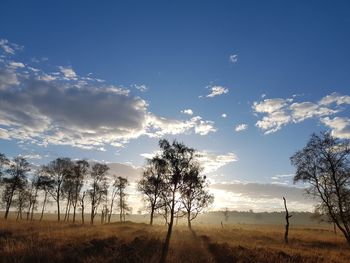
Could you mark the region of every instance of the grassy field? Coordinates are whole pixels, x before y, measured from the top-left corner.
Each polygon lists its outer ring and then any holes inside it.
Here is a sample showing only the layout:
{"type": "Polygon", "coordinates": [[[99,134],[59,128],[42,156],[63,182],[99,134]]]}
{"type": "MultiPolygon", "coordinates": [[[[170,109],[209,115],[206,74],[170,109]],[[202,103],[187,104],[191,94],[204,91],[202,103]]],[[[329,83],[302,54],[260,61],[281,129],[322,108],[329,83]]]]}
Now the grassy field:
{"type": "MultiPolygon", "coordinates": [[[[164,226],[159,225],[151,227],[145,224],[128,222],[99,225],[60,223],[52,221],[17,222],[12,220],[6,221],[0,219],[0,262],[155,262],[159,260],[162,242],[166,230],[164,226]]],[[[175,228],[172,238],[168,262],[292,262],[349,262],[350,256],[350,248],[340,234],[335,235],[330,228],[310,227],[290,227],[290,245],[283,244],[283,225],[236,225],[232,224],[223,227],[210,225],[194,225],[192,233],[184,226],[179,226],[175,228]]]]}

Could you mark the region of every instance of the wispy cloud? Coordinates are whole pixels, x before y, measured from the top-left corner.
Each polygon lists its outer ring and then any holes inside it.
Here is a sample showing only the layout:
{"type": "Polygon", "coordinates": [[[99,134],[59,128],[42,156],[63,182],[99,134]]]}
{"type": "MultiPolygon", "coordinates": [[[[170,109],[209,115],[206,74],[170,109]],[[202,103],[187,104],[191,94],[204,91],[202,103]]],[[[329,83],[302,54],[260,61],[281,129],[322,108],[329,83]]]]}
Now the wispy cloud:
{"type": "Polygon", "coordinates": [[[222,86],[211,86],[213,87],[209,87],[209,88],[211,92],[207,95],[205,96],[211,98],[225,94],[227,94],[229,91],[229,89],[222,86]]]}
{"type": "Polygon", "coordinates": [[[20,50],[24,48],[14,43],[10,43],[7,39],[0,39],[0,47],[6,54],[10,55],[14,55],[17,50],[20,50]]]}
{"type": "Polygon", "coordinates": [[[185,109],[181,111],[181,113],[189,115],[193,115],[193,110],[191,109],[185,109]]]}
{"type": "Polygon", "coordinates": [[[235,127],[235,131],[237,132],[241,132],[247,129],[248,127],[248,125],[243,123],[244,124],[240,124],[236,126],[235,127]]]}
{"type": "Polygon", "coordinates": [[[338,106],[343,105],[350,104],[350,96],[342,96],[335,93],[326,96],[317,102],[308,102],[310,101],[298,102],[294,101],[296,96],[286,99],[279,98],[269,99],[265,99],[259,102],[254,102],[252,108],[255,114],[261,114],[263,117],[255,123],[257,127],[264,131],[265,134],[273,133],[279,130],[284,126],[290,123],[298,123],[310,118],[318,118],[322,123],[331,128],[334,135],[345,137],[347,136],[347,120],[343,118],[331,120],[327,117],[338,113],[345,109],[338,106]]]}
{"type": "Polygon", "coordinates": [[[232,63],[237,63],[238,61],[238,55],[237,54],[233,54],[229,56],[229,61],[232,63]]]}

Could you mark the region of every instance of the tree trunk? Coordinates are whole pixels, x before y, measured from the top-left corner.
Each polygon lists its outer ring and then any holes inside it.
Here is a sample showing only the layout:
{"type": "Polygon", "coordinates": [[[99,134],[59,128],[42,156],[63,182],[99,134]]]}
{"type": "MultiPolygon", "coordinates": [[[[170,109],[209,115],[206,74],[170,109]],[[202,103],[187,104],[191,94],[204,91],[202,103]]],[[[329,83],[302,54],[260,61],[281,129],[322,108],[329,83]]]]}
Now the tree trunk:
{"type": "MultiPolygon", "coordinates": [[[[168,228],[166,237],[165,242],[163,246],[160,262],[161,263],[165,263],[168,254],[170,242],[174,220],[175,202],[175,192],[173,192],[172,200],[172,204],[170,214],[170,221],[168,225],[168,228]]],[[[176,190],[176,187],[175,188],[176,190]]]]}
{"type": "Polygon", "coordinates": [[[41,214],[40,221],[42,221],[44,213],[46,203],[47,199],[47,192],[45,192],[44,200],[43,203],[42,210],[41,214]]]}
{"type": "Polygon", "coordinates": [[[9,212],[10,207],[11,205],[14,192],[14,189],[12,189],[11,194],[8,198],[7,202],[6,203],[6,209],[4,217],[6,221],[7,220],[9,212]]]}
{"type": "Polygon", "coordinates": [[[73,204],[73,223],[75,223],[76,213],[76,204],[77,203],[73,204]]]}
{"type": "Polygon", "coordinates": [[[151,208],[150,219],[150,224],[152,227],[153,223],[154,212],[154,208],[153,204],[151,208]]]}
{"type": "Polygon", "coordinates": [[[288,240],[289,228],[289,218],[293,216],[291,214],[290,216],[287,208],[286,201],[285,197],[283,197],[285,209],[286,210],[286,214],[285,219],[286,219],[285,232],[284,239],[286,244],[288,244],[288,240]]]}
{"type": "Polygon", "coordinates": [[[57,220],[60,221],[60,203],[59,199],[60,197],[58,193],[57,197],[57,201],[56,199],[57,205],[57,220]]]}
{"type": "Polygon", "coordinates": [[[190,213],[189,212],[187,216],[188,223],[188,227],[191,231],[192,230],[191,221],[190,213]]]}
{"type": "Polygon", "coordinates": [[[84,218],[84,206],[82,203],[82,209],[81,207],[82,211],[81,215],[82,219],[82,224],[84,224],[85,223],[84,218]]]}

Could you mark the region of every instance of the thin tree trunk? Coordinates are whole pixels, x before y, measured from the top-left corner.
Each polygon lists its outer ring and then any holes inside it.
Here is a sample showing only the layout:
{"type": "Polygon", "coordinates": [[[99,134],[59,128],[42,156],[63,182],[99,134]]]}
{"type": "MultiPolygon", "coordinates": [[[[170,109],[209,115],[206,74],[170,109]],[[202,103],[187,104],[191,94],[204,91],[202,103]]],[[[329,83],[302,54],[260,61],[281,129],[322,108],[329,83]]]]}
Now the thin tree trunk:
{"type": "Polygon", "coordinates": [[[290,216],[287,208],[286,201],[285,197],[283,197],[285,210],[286,210],[286,214],[285,219],[286,219],[285,232],[284,239],[286,244],[288,244],[288,240],[289,228],[289,218],[293,216],[291,214],[290,216]]]}
{"type": "Polygon", "coordinates": [[[40,221],[42,221],[44,213],[46,203],[47,199],[47,194],[49,193],[45,191],[45,194],[43,203],[42,210],[41,214],[40,221]]]}
{"type": "MultiPolygon", "coordinates": [[[[175,190],[172,195],[172,204],[170,212],[170,221],[168,225],[168,228],[166,237],[165,242],[163,246],[160,262],[161,263],[165,263],[168,254],[170,242],[174,220],[175,202],[175,190]]],[[[176,187],[175,188],[176,190],[176,187]]]]}
{"type": "Polygon", "coordinates": [[[4,217],[6,221],[7,220],[9,212],[9,210],[11,206],[12,201],[14,192],[14,189],[12,189],[11,194],[8,198],[8,199],[6,203],[6,209],[4,217]]]}
{"type": "Polygon", "coordinates": [[[59,199],[60,197],[58,193],[57,197],[57,201],[56,199],[57,205],[57,217],[58,215],[57,220],[60,221],[60,203],[59,199]]]}

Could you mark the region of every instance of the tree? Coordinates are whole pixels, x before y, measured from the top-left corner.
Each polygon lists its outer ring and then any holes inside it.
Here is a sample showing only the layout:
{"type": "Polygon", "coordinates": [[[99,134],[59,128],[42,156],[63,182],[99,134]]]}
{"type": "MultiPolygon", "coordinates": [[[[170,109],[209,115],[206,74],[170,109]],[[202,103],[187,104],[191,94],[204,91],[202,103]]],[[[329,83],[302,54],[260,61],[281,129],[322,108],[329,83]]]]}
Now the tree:
{"type": "Polygon", "coordinates": [[[181,195],[181,201],[185,212],[187,216],[187,220],[189,229],[191,229],[191,223],[198,215],[200,213],[211,204],[212,204],[214,200],[214,196],[207,191],[208,183],[206,177],[200,174],[201,169],[199,164],[195,163],[190,165],[189,171],[184,175],[183,182],[180,189],[181,195]]]}
{"type": "Polygon", "coordinates": [[[91,187],[88,192],[90,198],[91,204],[91,215],[90,223],[93,224],[98,208],[101,202],[102,201],[103,201],[107,194],[107,189],[106,176],[109,169],[109,167],[105,164],[104,164],[97,163],[92,166],[91,172],[91,176],[92,180],[91,187]]]}
{"type": "Polygon", "coordinates": [[[117,195],[118,195],[118,204],[120,215],[120,222],[122,222],[124,217],[124,222],[125,220],[125,215],[128,209],[128,207],[126,201],[126,195],[125,190],[128,185],[128,179],[123,177],[117,176],[113,184],[114,188],[115,187],[117,195]]]}
{"type": "Polygon", "coordinates": [[[148,164],[143,172],[141,180],[138,183],[138,191],[142,193],[147,204],[148,208],[150,212],[150,225],[152,225],[155,211],[163,206],[164,204],[162,201],[162,193],[164,189],[164,182],[163,178],[166,172],[166,163],[163,159],[158,156],[156,156],[149,160],[148,159],[148,164]]]}
{"type": "Polygon", "coordinates": [[[68,158],[57,158],[49,163],[47,166],[43,166],[42,168],[43,170],[46,174],[52,181],[53,186],[50,190],[50,193],[52,197],[56,202],[57,208],[57,220],[60,221],[60,202],[62,198],[63,192],[63,187],[64,181],[67,175],[70,171],[72,164],[71,160],[68,158]]]}
{"type": "Polygon", "coordinates": [[[74,164],[71,183],[72,183],[72,196],[73,216],[73,223],[75,222],[76,216],[76,210],[78,202],[80,198],[80,193],[84,183],[84,179],[86,176],[88,172],[89,167],[89,163],[85,160],[79,160],[74,163],[74,164]]]}
{"type": "Polygon", "coordinates": [[[165,139],[159,141],[159,145],[162,151],[160,156],[166,163],[167,170],[164,175],[165,189],[163,190],[164,198],[169,209],[169,220],[167,233],[164,245],[162,251],[160,262],[165,262],[168,253],[169,247],[174,221],[175,214],[178,210],[181,200],[180,188],[182,187],[184,175],[188,173],[192,163],[194,159],[194,149],[188,147],[181,143],[175,141],[171,144],[165,139]]]}
{"type": "Polygon", "coordinates": [[[307,182],[309,186],[308,193],[316,197],[320,202],[316,209],[327,215],[337,226],[344,236],[350,245],[350,165],[349,154],[350,156],[349,140],[335,138],[327,132],[324,132],[319,135],[313,134],[305,147],[301,150],[295,153],[291,158],[291,162],[296,168],[296,173],[294,178],[294,182],[307,182]]]}
{"type": "Polygon", "coordinates": [[[79,196],[79,200],[81,208],[81,214],[82,224],[86,223],[85,222],[84,214],[85,210],[85,198],[87,194],[87,191],[83,191],[80,197],[79,196]]]}
{"type": "MultiPolygon", "coordinates": [[[[29,207],[30,198],[30,194],[31,194],[26,187],[24,187],[17,190],[16,198],[14,201],[14,203],[17,208],[17,214],[16,221],[18,221],[18,219],[24,219],[22,218],[23,210],[27,207],[29,207]]],[[[28,219],[28,214],[27,216],[27,221],[28,219]]]]}
{"type": "Polygon", "coordinates": [[[33,177],[31,179],[28,186],[28,198],[29,200],[27,214],[27,220],[29,220],[29,216],[32,221],[33,219],[34,210],[37,209],[37,203],[38,193],[40,186],[40,175],[37,173],[35,173],[33,177]]]}
{"type": "Polygon", "coordinates": [[[20,190],[24,188],[26,181],[26,176],[30,169],[30,165],[26,159],[20,156],[19,156],[10,161],[9,167],[6,171],[7,177],[3,178],[3,183],[4,181],[5,188],[2,195],[2,199],[5,204],[5,213],[4,218],[6,219],[8,218],[9,210],[11,206],[15,193],[20,190]]]}
{"type": "Polygon", "coordinates": [[[48,195],[52,190],[54,186],[54,181],[48,176],[43,173],[42,174],[42,170],[40,171],[39,182],[39,190],[43,191],[44,193],[44,197],[42,205],[40,220],[40,222],[43,218],[44,213],[45,209],[48,199],[48,195]]]}

